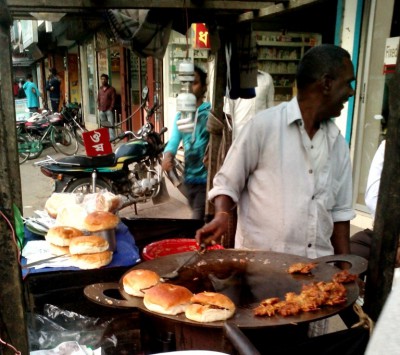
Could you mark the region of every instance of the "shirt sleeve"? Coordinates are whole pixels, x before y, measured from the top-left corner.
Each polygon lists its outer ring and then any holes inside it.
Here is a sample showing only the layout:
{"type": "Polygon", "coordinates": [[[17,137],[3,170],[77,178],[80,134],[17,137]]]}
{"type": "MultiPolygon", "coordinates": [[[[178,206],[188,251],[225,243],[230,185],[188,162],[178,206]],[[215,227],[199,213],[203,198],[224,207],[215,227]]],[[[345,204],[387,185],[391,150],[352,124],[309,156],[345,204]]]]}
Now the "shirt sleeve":
{"type": "Polygon", "coordinates": [[[381,175],[383,167],[385,150],[385,141],[382,141],[375,154],[370,167],[365,195],[365,202],[371,213],[374,217],[375,216],[377,201],[379,195],[379,191],[381,175]]]}
{"type": "Polygon", "coordinates": [[[180,117],[180,113],[178,112],[176,116],[173,124],[171,133],[170,138],[164,150],[164,152],[169,152],[175,156],[177,152],[179,145],[179,144],[182,139],[182,135],[177,126],[177,121],[180,117]]]}

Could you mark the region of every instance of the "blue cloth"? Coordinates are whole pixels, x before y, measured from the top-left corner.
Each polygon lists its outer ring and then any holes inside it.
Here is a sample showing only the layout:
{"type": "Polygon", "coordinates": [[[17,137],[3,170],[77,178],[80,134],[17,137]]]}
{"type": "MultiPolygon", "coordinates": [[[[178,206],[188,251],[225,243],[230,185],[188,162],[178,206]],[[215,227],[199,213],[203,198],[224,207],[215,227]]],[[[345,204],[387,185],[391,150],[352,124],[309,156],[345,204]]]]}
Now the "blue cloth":
{"type": "MultiPolygon", "coordinates": [[[[134,238],[125,224],[120,222],[116,229],[116,236],[117,246],[110,264],[104,267],[108,268],[124,266],[132,266],[141,261],[138,247],[136,246],[134,238]]],[[[37,269],[32,268],[27,270],[23,268],[22,272],[24,277],[28,274],[37,273],[41,273],[58,271],[77,270],[82,270],[76,267],[72,267],[54,268],[49,267],[45,268],[37,269]]],[[[36,235],[25,228],[25,241],[27,242],[31,240],[44,240],[43,236],[36,235]]],[[[21,262],[22,266],[26,264],[26,259],[22,257],[21,262]]]]}
{"type": "Polygon", "coordinates": [[[23,89],[25,92],[27,100],[27,107],[30,108],[38,108],[39,106],[39,96],[41,95],[38,88],[36,84],[30,81],[28,81],[23,85],[23,89]],[[32,91],[34,90],[35,92],[32,91]]]}
{"type": "Polygon", "coordinates": [[[175,156],[181,141],[183,142],[185,161],[185,170],[184,175],[185,183],[190,184],[207,184],[207,170],[203,162],[205,152],[209,139],[209,133],[206,126],[211,105],[207,102],[203,102],[198,108],[198,112],[194,143],[192,137],[192,132],[183,133],[178,130],[177,121],[182,114],[178,111],[172,128],[171,137],[164,150],[164,152],[169,152],[175,156]]]}
{"type": "Polygon", "coordinates": [[[57,100],[61,99],[60,98],[61,91],[60,89],[61,83],[59,79],[55,76],[51,76],[46,85],[46,90],[48,90],[50,99],[57,100]]]}

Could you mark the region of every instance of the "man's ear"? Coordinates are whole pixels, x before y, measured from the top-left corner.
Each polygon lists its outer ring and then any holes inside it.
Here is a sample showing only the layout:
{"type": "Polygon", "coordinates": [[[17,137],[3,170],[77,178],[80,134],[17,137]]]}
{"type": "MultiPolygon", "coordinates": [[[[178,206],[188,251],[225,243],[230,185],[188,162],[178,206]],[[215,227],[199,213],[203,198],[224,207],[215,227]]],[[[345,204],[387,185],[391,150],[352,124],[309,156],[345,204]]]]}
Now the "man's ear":
{"type": "Polygon", "coordinates": [[[328,74],[323,74],[323,76],[321,78],[321,83],[323,94],[328,93],[331,91],[333,80],[332,76],[331,76],[328,74]]]}

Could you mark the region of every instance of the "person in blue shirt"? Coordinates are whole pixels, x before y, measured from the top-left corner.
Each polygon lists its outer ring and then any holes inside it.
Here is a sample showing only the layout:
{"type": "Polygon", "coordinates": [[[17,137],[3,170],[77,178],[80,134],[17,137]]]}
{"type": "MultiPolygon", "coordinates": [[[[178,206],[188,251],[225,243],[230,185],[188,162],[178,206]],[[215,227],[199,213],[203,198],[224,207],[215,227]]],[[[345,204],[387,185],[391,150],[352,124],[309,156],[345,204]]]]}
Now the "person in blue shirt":
{"type": "Polygon", "coordinates": [[[31,73],[26,76],[27,81],[23,84],[23,89],[26,95],[27,101],[27,106],[30,112],[37,112],[39,107],[39,98],[41,94],[37,86],[33,81],[33,77],[31,73]]]}
{"type": "Polygon", "coordinates": [[[185,160],[184,183],[189,204],[192,210],[192,218],[197,219],[204,220],[205,213],[207,175],[207,169],[203,161],[206,149],[209,139],[209,134],[206,128],[207,121],[211,106],[209,102],[204,102],[204,97],[207,90],[207,74],[200,68],[195,65],[194,72],[194,80],[192,84],[192,90],[197,100],[196,104],[197,108],[194,120],[194,127],[192,132],[183,132],[179,130],[177,123],[181,116],[180,112],[177,113],[173,126],[170,139],[164,150],[164,158],[162,164],[163,169],[168,172],[173,168],[173,162],[181,140],[183,143],[185,160]]]}

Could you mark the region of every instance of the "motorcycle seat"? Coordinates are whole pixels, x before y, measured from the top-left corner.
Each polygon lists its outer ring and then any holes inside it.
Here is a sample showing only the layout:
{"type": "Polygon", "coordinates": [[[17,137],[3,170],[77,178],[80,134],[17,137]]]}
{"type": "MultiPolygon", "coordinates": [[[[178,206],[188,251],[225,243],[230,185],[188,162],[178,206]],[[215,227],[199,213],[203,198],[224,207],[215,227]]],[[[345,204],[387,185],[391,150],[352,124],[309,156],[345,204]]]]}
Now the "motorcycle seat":
{"type": "Polygon", "coordinates": [[[82,167],[95,168],[101,166],[105,166],[114,165],[115,163],[115,155],[113,152],[112,154],[94,157],[91,157],[82,155],[68,156],[61,159],[59,159],[59,161],[65,164],[65,163],[78,164],[82,167]]]}

